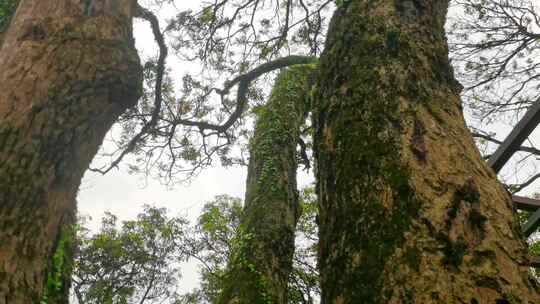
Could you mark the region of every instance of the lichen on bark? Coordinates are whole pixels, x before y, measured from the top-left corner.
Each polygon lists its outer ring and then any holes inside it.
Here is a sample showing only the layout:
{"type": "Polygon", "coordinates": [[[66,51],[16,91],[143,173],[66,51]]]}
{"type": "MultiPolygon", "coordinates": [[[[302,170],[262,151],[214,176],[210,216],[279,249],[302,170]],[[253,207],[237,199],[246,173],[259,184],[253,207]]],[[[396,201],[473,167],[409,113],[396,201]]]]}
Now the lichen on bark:
{"type": "Polygon", "coordinates": [[[247,181],[245,204],[239,231],[228,267],[228,271],[219,303],[286,304],[289,275],[291,271],[294,248],[295,229],[299,214],[298,194],[296,181],[297,159],[296,149],[301,127],[304,123],[310,105],[308,80],[315,67],[309,65],[290,67],[279,74],[268,102],[254,110],[257,118],[254,135],[250,142],[250,156],[247,181]]]}
{"type": "Polygon", "coordinates": [[[495,303],[499,300],[514,303],[536,303],[540,301],[537,288],[527,275],[525,245],[519,232],[509,196],[480,156],[464,123],[459,96],[460,86],[454,79],[443,29],[448,1],[354,0],[342,3],[333,16],[324,53],[321,58],[314,96],[315,151],[320,212],[320,266],[323,303],[495,303]]]}

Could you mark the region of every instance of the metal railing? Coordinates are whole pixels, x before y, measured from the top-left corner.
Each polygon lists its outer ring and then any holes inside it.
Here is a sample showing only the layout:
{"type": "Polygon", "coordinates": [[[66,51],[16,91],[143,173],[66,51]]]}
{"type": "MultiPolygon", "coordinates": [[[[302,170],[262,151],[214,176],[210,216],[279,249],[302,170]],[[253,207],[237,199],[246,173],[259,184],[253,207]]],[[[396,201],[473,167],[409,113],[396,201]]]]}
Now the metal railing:
{"type": "MultiPolygon", "coordinates": [[[[500,145],[493,155],[488,160],[488,164],[497,174],[511,157],[520,147],[525,140],[540,123],[540,98],[534,104],[526,113],[503,142],[500,145]]],[[[516,208],[522,210],[533,212],[522,226],[522,231],[525,237],[530,236],[537,229],[540,224],[540,200],[514,195],[513,194],[512,198],[516,208]]],[[[529,258],[531,267],[540,267],[540,257],[533,256],[529,258]]]]}

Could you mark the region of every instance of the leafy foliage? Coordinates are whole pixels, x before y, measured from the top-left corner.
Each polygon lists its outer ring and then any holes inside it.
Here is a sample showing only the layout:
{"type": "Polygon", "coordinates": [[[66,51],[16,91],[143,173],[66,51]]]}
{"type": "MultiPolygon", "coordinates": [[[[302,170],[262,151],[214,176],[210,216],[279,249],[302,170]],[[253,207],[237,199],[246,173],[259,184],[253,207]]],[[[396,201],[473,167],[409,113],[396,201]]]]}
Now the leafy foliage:
{"type": "Polygon", "coordinates": [[[241,234],[239,228],[242,211],[241,199],[231,197],[226,195],[221,195],[206,204],[195,228],[191,240],[192,256],[200,262],[200,266],[201,283],[200,287],[183,296],[184,303],[214,303],[218,298],[225,274],[225,267],[241,234]]]}
{"type": "MultiPolygon", "coordinates": [[[[528,243],[529,243],[528,250],[530,255],[536,256],[540,256],[540,238],[538,237],[540,234],[540,226],[531,236],[528,243]]],[[[524,225],[532,214],[532,212],[524,211],[518,211],[518,217],[520,225],[524,225]]],[[[532,268],[532,272],[536,279],[540,282],[540,268],[532,268]]],[[[535,194],[535,198],[538,198],[538,194],[535,194]]]]}
{"type": "Polygon", "coordinates": [[[118,228],[117,218],[108,212],[102,220],[102,226],[98,234],[90,235],[88,230],[81,227],[78,234],[78,251],[75,259],[73,279],[73,292],[80,303],[108,303],[112,304],[137,303],[162,303],[166,300],[173,304],[176,297],[176,286],[180,276],[178,262],[187,259],[177,241],[183,237],[186,227],[186,221],[181,218],[169,218],[165,210],[146,206],[143,213],[139,214],[136,220],[123,222],[121,228],[118,228]]]}
{"type": "MultiPolygon", "coordinates": [[[[79,303],[108,303],[112,304],[147,303],[196,304],[213,303],[219,295],[226,272],[226,266],[234,247],[241,246],[240,219],[242,212],[242,204],[240,199],[221,194],[204,206],[203,211],[195,225],[190,228],[184,217],[170,217],[166,210],[147,206],[136,220],[123,222],[120,228],[116,217],[108,212],[102,220],[102,226],[98,233],[92,235],[81,225],[77,238],[79,248],[75,262],[73,291],[79,303]],[[180,278],[181,262],[198,262],[201,283],[199,287],[187,293],[179,294],[177,288],[180,278]]],[[[319,296],[318,278],[315,259],[316,255],[317,229],[314,222],[316,215],[316,203],[313,188],[306,188],[301,193],[301,202],[303,213],[299,221],[297,233],[297,246],[294,258],[294,268],[289,287],[290,303],[313,303],[319,296]]]]}
{"type": "Polygon", "coordinates": [[[201,61],[209,67],[224,71],[248,65],[255,62],[289,54],[292,48],[296,48],[298,52],[308,52],[314,55],[320,52],[323,44],[327,10],[333,8],[333,0],[298,1],[286,0],[273,1],[261,0],[227,0],[218,2],[204,2],[199,9],[180,11],[168,26],[170,30],[176,32],[173,47],[186,57],[201,61]]]}
{"type": "Polygon", "coordinates": [[[0,34],[5,29],[11,18],[18,4],[19,0],[2,0],[0,3],[0,34]]]}

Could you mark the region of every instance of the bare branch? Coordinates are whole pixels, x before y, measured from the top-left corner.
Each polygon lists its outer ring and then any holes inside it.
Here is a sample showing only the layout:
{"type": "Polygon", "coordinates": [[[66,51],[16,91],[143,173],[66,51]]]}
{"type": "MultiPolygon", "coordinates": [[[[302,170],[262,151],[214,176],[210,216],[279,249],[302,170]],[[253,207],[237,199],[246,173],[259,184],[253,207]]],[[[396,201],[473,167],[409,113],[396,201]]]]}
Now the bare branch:
{"type": "MultiPolygon", "coordinates": [[[[279,69],[294,65],[313,63],[317,58],[309,56],[287,56],[260,65],[247,73],[240,75],[229,81],[227,81],[222,89],[212,89],[222,96],[228,94],[231,88],[238,85],[236,107],[227,120],[222,124],[215,124],[203,121],[188,120],[179,118],[172,121],[172,125],[181,125],[198,127],[201,133],[208,129],[220,133],[224,133],[240,118],[244,111],[247,104],[247,91],[252,81],[265,74],[273,71],[279,69]]],[[[161,107],[161,85],[164,69],[164,67],[160,70],[158,66],[159,87],[158,91],[158,78],[156,81],[156,102],[159,101],[159,104],[155,104],[151,119],[142,129],[138,134],[133,137],[126,147],[114,161],[105,169],[98,169],[92,168],[89,170],[106,175],[112,168],[117,166],[126,155],[134,150],[139,141],[154,128],[159,118],[159,111],[161,107]]]]}
{"type": "Polygon", "coordinates": [[[227,131],[241,116],[247,103],[246,93],[251,82],[262,75],[273,71],[279,69],[294,65],[313,63],[317,58],[309,56],[287,56],[260,65],[249,72],[239,76],[230,81],[226,82],[223,89],[213,89],[222,96],[228,93],[231,88],[237,84],[238,84],[237,98],[236,107],[233,113],[229,117],[226,122],[220,125],[210,123],[201,121],[197,121],[178,119],[176,122],[183,125],[199,127],[200,131],[207,130],[212,130],[223,133],[227,131]]]}
{"type": "MultiPolygon", "coordinates": [[[[496,139],[491,136],[484,133],[476,132],[471,132],[472,136],[476,138],[480,138],[499,145],[503,142],[501,141],[496,139]]],[[[518,151],[527,152],[535,155],[540,156],[540,150],[533,147],[521,146],[516,150],[518,151]]]]}
{"type": "Polygon", "coordinates": [[[522,190],[530,185],[539,178],[540,178],[540,173],[537,173],[529,178],[528,180],[523,183],[519,184],[514,184],[509,186],[508,188],[511,189],[513,194],[518,192],[522,190]]]}
{"type": "Polygon", "coordinates": [[[98,172],[102,174],[105,174],[118,165],[125,155],[133,151],[142,138],[146,134],[155,127],[159,119],[159,114],[161,110],[162,102],[162,92],[163,78],[165,70],[165,62],[168,52],[164,37],[160,30],[159,21],[153,13],[139,5],[137,5],[136,17],[146,20],[150,23],[155,40],[159,47],[159,55],[157,64],[154,99],[154,109],[153,109],[150,121],[144,125],[140,132],[131,139],[127,146],[115,160],[111,163],[109,167],[104,170],[94,168],[90,168],[91,171],[98,172]]]}

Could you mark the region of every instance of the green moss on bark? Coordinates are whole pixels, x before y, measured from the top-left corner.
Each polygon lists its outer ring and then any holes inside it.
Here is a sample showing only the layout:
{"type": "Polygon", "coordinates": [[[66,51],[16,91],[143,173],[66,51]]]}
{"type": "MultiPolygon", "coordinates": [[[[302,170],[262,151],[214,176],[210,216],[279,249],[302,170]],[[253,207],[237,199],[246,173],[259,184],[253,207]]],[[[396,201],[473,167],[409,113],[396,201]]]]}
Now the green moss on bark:
{"type": "Polygon", "coordinates": [[[539,299],[516,260],[521,258],[519,235],[513,235],[508,223],[512,222],[512,212],[500,187],[479,155],[465,126],[459,104],[459,85],[455,80],[448,60],[444,29],[447,1],[349,1],[336,10],[331,23],[325,50],[320,60],[319,75],[314,93],[315,154],[317,162],[317,184],[320,201],[320,260],[322,303],[469,303],[474,295],[483,294],[477,300],[488,303],[509,294],[520,294],[523,302],[539,299]],[[475,285],[471,273],[481,273],[501,282],[511,277],[515,284],[506,284],[501,291],[475,285]],[[516,258],[508,258],[508,253],[493,245],[502,240],[514,244],[516,258]],[[483,256],[474,254],[489,251],[494,253],[483,256]],[[498,266],[503,259],[507,266],[498,266]],[[488,223],[497,228],[488,229],[488,223]]]}
{"type": "Polygon", "coordinates": [[[301,127],[305,120],[309,106],[308,93],[308,78],[313,70],[313,66],[299,66],[286,69],[281,72],[276,81],[268,103],[254,110],[257,120],[254,135],[250,143],[250,156],[245,203],[240,232],[236,239],[231,260],[228,266],[228,273],[219,303],[287,304],[287,286],[292,264],[296,221],[299,215],[298,197],[296,179],[297,160],[296,149],[301,127]]]}
{"type": "MultiPolygon", "coordinates": [[[[338,27],[334,23],[327,47],[327,58],[345,58],[344,63],[322,60],[321,69],[339,75],[331,79],[323,77],[319,82],[316,111],[317,140],[323,152],[318,154],[319,189],[324,197],[321,215],[321,267],[323,271],[323,285],[326,290],[343,290],[345,294],[332,294],[328,299],[340,296],[347,299],[348,303],[382,303],[386,298],[381,291],[386,283],[383,274],[387,261],[404,242],[404,235],[415,217],[420,205],[409,185],[409,174],[396,153],[402,149],[399,139],[402,130],[401,123],[399,98],[405,91],[404,86],[408,86],[401,77],[404,72],[399,60],[411,50],[408,37],[397,28],[376,17],[371,18],[365,15],[361,18],[349,18],[338,27]]],[[[417,268],[418,260],[414,256],[406,256],[413,268],[417,268]]]]}
{"type": "Polygon", "coordinates": [[[19,0],[3,0],[0,4],[0,39],[1,37],[2,32],[4,32],[11,19],[13,14],[14,14],[16,9],[19,2],[19,0]]]}

